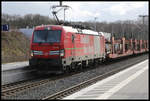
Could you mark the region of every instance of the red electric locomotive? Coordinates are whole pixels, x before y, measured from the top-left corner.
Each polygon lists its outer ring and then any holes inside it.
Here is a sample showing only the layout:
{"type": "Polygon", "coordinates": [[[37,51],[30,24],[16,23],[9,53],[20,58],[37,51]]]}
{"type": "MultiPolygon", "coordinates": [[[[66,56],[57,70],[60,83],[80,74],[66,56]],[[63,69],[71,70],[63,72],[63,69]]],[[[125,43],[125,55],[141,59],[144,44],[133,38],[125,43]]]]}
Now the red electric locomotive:
{"type": "Polygon", "coordinates": [[[34,30],[32,36],[30,50],[31,48],[31,57],[29,61],[29,65],[37,69],[38,70],[45,70],[57,72],[62,71],[64,72],[70,70],[78,68],[82,68],[82,66],[86,66],[89,64],[93,64],[102,60],[105,58],[105,41],[104,36],[100,34],[97,32],[91,30],[85,29],[76,28],[71,26],[55,25],[43,25],[41,26],[37,26],[34,30]]]}

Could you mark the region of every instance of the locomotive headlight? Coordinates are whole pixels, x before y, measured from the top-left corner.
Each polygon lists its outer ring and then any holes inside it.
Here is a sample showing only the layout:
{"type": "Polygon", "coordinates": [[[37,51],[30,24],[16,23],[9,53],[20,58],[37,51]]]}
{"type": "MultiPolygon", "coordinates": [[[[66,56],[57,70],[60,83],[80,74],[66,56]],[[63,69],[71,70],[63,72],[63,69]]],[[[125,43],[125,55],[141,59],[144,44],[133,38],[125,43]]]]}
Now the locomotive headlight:
{"type": "Polygon", "coordinates": [[[65,55],[65,51],[64,50],[60,50],[60,56],[64,56],[65,55]]]}
{"type": "Polygon", "coordinates": [[[43,55],[43,52],[42,51],[38,51],[32,50],[32,54],[35,55],[43,55]]]}
{"type": "Polygon", "coordinates": [[[33,56],[33,52],[31,50],[31,55],[30,53],[31,57],[33,56]]]}

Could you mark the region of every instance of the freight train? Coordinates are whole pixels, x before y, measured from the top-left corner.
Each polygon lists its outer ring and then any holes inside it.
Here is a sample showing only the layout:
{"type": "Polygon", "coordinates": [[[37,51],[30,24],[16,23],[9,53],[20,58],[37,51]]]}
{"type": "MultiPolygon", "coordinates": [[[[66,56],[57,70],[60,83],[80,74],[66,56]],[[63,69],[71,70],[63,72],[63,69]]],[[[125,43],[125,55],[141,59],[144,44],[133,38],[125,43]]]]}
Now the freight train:
{"type": "Polygon", "coordinates": [[[43,25],[35,27],[33,32],[32,37],[30,44],[31,58],[29,59],[29,63],[30,67],[34,67],[39,71],[41,71],[63,72],[64,73],[73,70],[79,70],[90,65],[95,65],[93,64],[99,63],[103,61],[107,58],[113,59],[129,55],[143,53],[149,51],[148,42],[148,40],[135,40],[137,39],[131,40],[126,40],[124,37],[119,40],[115,40],[115,38],[110,34],[112,33],[98,32],[77,26],[52,25],[43,25]]]}

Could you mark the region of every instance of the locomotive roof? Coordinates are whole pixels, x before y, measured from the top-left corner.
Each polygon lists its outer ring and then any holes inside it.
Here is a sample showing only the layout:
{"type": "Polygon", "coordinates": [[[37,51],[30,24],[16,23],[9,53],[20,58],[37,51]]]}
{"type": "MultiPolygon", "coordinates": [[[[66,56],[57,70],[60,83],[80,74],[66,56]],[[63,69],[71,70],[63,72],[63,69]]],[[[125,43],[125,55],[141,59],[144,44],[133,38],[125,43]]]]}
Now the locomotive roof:
{"type": "Polygon", "coordinates": [[[62,26],[64,30],[68,32],[81,33],[86,34],[99,35],[99,33],[98,32],[86,29],[73,28],[72,26],[62,26]]]}
{"type": "Polygon", "coordinates": [[[40,25],[42,26],[38,26],[35,28],[43,27],[47,27],[54,26],[63,28],[66,32],[70,32],[79,33],[85,34],[96,35],[101,35],[97,32],[92,30],[86,29],[75,28],[71,26],[55,25],[40,25]]]}

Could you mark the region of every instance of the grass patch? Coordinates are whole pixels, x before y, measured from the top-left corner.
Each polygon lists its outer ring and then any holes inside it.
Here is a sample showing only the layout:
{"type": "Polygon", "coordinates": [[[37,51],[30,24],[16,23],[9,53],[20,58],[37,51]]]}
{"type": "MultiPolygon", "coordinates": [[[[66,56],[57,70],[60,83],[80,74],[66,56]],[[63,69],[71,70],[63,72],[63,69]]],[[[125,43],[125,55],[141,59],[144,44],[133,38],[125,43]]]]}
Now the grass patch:
{"type": "Polygon", "coordinates": [[[2,38],[1,43],[1,47],[2,63],[14,62],[21,61],[25,61],[29,59],[29,55],[30,41],[23,33],[15,31],[9,32],[3,32],[2,30],[1,35],[2,38]]]}

